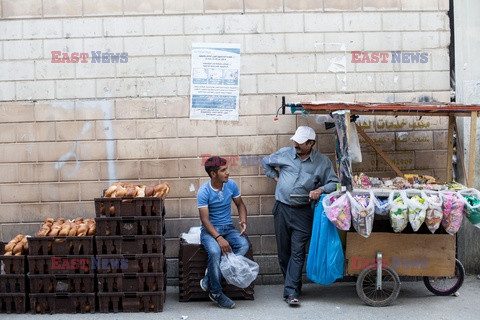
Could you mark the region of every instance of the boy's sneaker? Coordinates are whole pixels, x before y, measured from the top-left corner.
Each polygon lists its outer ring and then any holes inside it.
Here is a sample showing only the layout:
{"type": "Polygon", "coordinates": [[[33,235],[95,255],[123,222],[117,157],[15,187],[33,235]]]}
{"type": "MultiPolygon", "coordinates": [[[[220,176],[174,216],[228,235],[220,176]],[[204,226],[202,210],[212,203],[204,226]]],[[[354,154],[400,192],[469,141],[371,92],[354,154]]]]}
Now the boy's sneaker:
{"type": "Polygon", "coordinates": [[[206,276],[200,280],[200,286],[203,291],[207,292],[209,288],[208,287],[208,279],[206,276]]]}
{"type": "Polygon", "coordinates": [[[206,269],[205,274],[205,275],[200,281],[200,286],[203,291],[207,292],[209,290],[208,283],[208,276],[207,278],[208,269],[206,269]]]}
{"type": "Polygon", "coordinates": [[[223,293],[217,294],[215,294],[209,293],[209,297],[212,301],[217,303],[219,307],[232,309],[233,308],[235,307],[235,302],[234,302],[223,293]]]}

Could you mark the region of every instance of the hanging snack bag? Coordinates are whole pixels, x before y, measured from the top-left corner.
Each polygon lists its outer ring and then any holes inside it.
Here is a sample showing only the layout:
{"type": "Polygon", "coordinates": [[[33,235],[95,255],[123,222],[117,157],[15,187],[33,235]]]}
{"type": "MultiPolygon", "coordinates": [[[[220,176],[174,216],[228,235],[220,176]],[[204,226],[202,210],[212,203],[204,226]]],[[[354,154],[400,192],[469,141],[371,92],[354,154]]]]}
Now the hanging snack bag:
{"type": "Polygon", "coordinates": [[[389,213],[389,204],[388,197],[379,197],[375,196],[373,197],[374,205],[375,209],[374,207],[375,214],[383,216],[387,216],[389,213]]]}
{"type": "Polygon", "coordinates": [[[367,239],[370,235],[372,230],[374,217],[374,202],[373,200],[374,196],[372,192],[365,194],[357,194],[353,195],[348,192],[347,191],[347,195],[350,201],[352,219],[352,223],[356,231],[361,235],[367,239]]]}
{"type": "Polygon", "coordinates": [[[408,207],[408,216],[410,224],[414,232],[418,231],[420,227],[423,223],[425,219],[427,206],[428,206],[420,191],[410,190],[409,193],[411,196],[407,198],[407,202],[406,203],[408,207]]]}
{"type": "Polygon", "coordinates": [[[440,192],[443,203],[443,214],[442,225],[447,233],[452,235],[456,233],[460,228],[463,217],[464,202],[462,198],[456,192],[448,191],[442,191],[440,192]]]}
{"type": "Polygon", "coordinates": [[[465,205],[464,206],[464,212],[468,219],[475,227],[480,228],[480,192],[477,190],[472,188],[470,189],[466,189],[458,191],[458,193],[464,200],[465,205]]]}
{"type": "Polygon", "coordinates": [[[424,198],[427,205],[425,220],[425,222],[429,230],[433,233],[438,229],[441,223],[443,216],[442,204],[442,200],[438,192],[428,191],[422,191],[422,197],[424,198]]]}
{"type": "Polygon", "coordinates": [[[408,223],[408,208],[406,204],[407,197],[405,191],[398,192],[392,192],[389,196],[389,202],[390,210],[389,212],[390,216],[390,220],[393,231],[398,233],[404,230],[408,223]]]}
{"type": "Polygon", "coordinates": [[[351,225],[351,215],[350,204],[346,194],[342,194],[341,192],[334,192],[330,194],[323,198],[322,203],[325,213],[328,218],[338,229],[343,230],[349,230],[351,225]]]}

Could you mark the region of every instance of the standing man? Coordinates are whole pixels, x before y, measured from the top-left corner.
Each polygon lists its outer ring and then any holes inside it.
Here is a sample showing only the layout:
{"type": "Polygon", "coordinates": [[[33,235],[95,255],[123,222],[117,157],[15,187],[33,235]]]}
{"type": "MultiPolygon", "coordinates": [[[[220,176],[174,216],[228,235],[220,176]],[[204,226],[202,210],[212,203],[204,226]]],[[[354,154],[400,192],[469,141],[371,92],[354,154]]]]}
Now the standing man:
{"type": "Polygon", "coordinates": [[[275,193],[275,202],[273,210],[278,256],[279,262],[284,278],[284,289],[283,296],[288,305],[298,305],[302,284],[302,270],[304,265],[306,245],[311,235],[313,220],[313,210],[310,201],[319,199],[321,193],[329,193],[334,191],[339,180],[335,173],[331,162],[328,157],[313,149],[315,143],[316,135],[313,129],[307,126],[300,126],[291,138],[294,142],[294,147],[285,147],[262,159],[262,164],[265,174],[277,182],[275,193]],[[304,198],[291,198],[290,194],[303,194],[309,196],[304,198]]]}
{"type": "Polygon", "coordinates": [[[227,161],[220,157],[211,157],[205,161],[205,169],[211,180],[202,185],[199,189],[197,199],[200,218],[202,223],[201,234],[201,242],[208,254],[208,262],[206,275],[200,282],[201,288],[205,291],[209,290],[209,298],[223,308],[232,308],[236,305],[232,300],[223,293],[221,283],[220,259],[222,255],[232,251],[236,254],[241,255],[245,255],[249,248],[248,240],[243,236],[247,227],[247,211],[240,194],[239,190],[235,181],[229,179],[229,173],[227,161]],[[236,206],[239,214],[239,223],[241,227],[241,232],[234,228],[231,216],[231,205],[232,199],[236,206]]]}

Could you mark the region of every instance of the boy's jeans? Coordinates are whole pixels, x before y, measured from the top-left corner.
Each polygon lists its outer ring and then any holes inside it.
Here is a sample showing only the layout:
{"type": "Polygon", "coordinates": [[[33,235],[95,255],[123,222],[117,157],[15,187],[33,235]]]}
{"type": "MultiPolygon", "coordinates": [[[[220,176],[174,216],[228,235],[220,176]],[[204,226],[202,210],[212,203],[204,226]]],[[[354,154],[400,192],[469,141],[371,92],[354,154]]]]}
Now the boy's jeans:
{"type": "MultiPolygon", "coordinates": [[[[212,294],[218,294],[222,292],[221,281],[220,261],[222,253],[218,243],[202,226],[201,231],[201,243],[207,252],[208,254],[208,262],[207,266],[208,272],[208,285],[209,289],[212,294]]],[[[250,247],[248,241],[244,236],[240,236],[240,232],[231,225],[224,226],[215,226],[216,229],[229,244],[234,254],[245,255],[250,247]]]]}

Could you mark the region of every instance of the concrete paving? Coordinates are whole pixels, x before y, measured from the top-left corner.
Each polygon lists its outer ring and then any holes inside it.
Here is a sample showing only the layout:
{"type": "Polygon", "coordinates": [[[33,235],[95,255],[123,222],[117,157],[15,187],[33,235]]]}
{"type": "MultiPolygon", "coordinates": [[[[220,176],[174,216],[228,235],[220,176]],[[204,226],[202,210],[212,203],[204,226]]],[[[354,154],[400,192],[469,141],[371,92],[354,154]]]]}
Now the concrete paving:
{"type": "Polygon", "coordinates": [[[0,315],[1,320],[37,319],[42,318],[51,320],[80,319],[110,319],[127,320],[154,319],[183,320],[212,319],[216,320],[283,319],[293,320],[300,319],[402,319],[454,320],[458,319],[467,320],[480,319],[480,280],[475,276],[467,276],[458,297],[452,296],[445,297],[435,296],[427,290],[422,281],[408,282],[402,282],[400,294],[393,304],[387,307],[377,308],[365,305],[357,296],[354,282],[342,282],[326,287],[315,284],[305,284],[300,307],[290,307],[281,299],[282,291],[282,286],[276,285],[255,287],[255,301],[236,300],[236,308],[230,310],[220,309],[210,301],[178,302],[178,287],[168,287],[164,311],[160,313],[133,313],[74,315],[61,314],[57,315],[0,315]]]}

